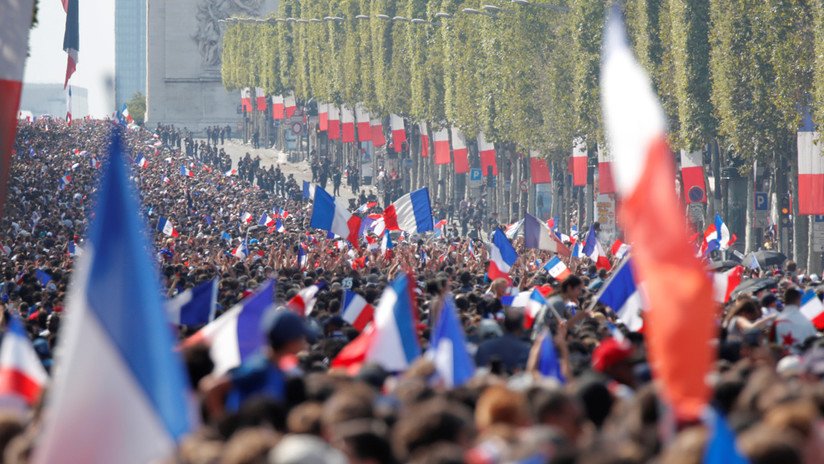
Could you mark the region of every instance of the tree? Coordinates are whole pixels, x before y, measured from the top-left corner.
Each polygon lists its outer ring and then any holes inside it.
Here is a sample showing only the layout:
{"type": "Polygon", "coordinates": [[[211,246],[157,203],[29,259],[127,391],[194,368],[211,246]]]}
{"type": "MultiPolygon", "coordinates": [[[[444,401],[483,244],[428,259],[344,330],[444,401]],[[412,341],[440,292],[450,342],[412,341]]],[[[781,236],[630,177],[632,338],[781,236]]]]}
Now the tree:
{"type": "Polygon", "coordinates": [[[146,110],[146,97],[140,92],[136,92],[127,103],[127,107],[130,115],[136,124],[141,125],[144,123],[146,110]]]}

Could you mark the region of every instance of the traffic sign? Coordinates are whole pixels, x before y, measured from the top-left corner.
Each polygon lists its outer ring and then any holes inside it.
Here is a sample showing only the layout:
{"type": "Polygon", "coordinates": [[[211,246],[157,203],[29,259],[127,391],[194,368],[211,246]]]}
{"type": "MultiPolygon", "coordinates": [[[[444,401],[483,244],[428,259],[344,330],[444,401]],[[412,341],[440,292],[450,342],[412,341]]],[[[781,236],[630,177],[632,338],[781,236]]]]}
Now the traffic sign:
{"type": "Polygon", "coordinates": [[[292,125],[292,132],[297,135],[301,134],[303,129],[302,126],[303,125],[299,122],[294,122],[292,125]]]}
{"type": "Polygon", "coordinates": [[[765,192],[755,192],[755,211],[768,211],[769,209],[768,194],[765,192]]]}
{"type": "Polygon", "coordinates": [[[470,181],[481,181],[482,179],[482,172],[480,168],[471,168],[470,171],[470,181]]]}
{"type": "Polygon", "coordinates": [[[765,228],[769,226],[769,197],[767,192],[755,192],[755,211],[754,224],[756,228],[765,228]]]}

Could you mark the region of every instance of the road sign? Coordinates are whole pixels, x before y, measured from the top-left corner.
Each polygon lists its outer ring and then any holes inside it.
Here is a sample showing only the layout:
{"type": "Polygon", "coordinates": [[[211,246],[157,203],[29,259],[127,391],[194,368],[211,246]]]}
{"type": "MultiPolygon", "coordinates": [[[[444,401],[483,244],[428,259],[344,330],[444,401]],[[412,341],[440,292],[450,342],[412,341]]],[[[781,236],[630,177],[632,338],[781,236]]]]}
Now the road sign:
{"type": "Polygon", "coordinates": [[[768,211],[769,209],[768,194],[765,192],[755,192],[755,211],[768,211]]]}
{"type": "Polygon", "coordinates": [[[813,216],[813,242],[812,251],[817,252],[824,252],[824,215],[813,216]]]}
{"type": "Polygon", "coordinates": [[[292,132],[297,135],[301,134],[303,129],[302,126],[303,125],[299,122],[294,122],[292,125],[292,132]]]}
{"type": "Polygon", "coordinates": [[[755,205],[754,226],[757,228],[765,228],[769,227],[769,198],[767,192],[755,192],[755,205]]]}
{"type": "Polygon", "coordinates": [[[482,179],[482,172],[480,168],[471,168],[470,171],[470,181],[481,181],[482,179]]]}

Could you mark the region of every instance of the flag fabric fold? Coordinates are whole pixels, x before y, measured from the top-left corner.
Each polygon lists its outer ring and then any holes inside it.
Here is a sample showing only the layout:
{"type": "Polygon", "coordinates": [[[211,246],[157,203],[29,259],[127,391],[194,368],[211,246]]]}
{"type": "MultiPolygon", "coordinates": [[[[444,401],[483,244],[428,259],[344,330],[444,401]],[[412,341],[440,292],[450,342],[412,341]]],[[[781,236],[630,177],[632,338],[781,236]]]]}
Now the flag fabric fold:
{"type": "Polygon", "coordinates": [[[342,200],[333,197],[322,188],[315,186],[313,208],[310,223],[311,227],[328,231],[345,238],[356,248],[359,246],[358,234],[360,229],[361,219],[359,216],[352,215],[347,209],[342,200]]]}
{"type": "Polygon", "coordinates": [[[474,362],[467,350],[466,339],[451,296],[444,298],[444,303],[430,341],[431,346],[429,355],[434,363],[438,376],[448,388],[459,387],[471,379],[474,374],[475,368],[474,362]]]}
{"type": "Polygon", "coordinates": [[[404,195],[385,208],[383,215],[386,229],[389,230],[401,230],[410,233],[420,233],[433,230],[434,228],[429,194],[427,186],[404,195]]]}
{"type": "Polygon", "coordinates": [[[510,270],[519,256],[509,240],[501,229],[496,229],[493,233],[490,245],[490,259],[487,273],[490,280],[499,278],[503,278],[510,282],[512,281],[509,275],[510,270]]]}
{"type": "Polygon", "coordinates": [[[176,325],[181,325],[192,327],[206,324],[214,319],[217,305],[218,279],[212,279],[197,286],[183,291],[166,302],[166,309],[170,322],[176,325]]]}
{"type": "Polygon", "coordinates": [[[524,246],[527,248],[544,250],[554,252],[564,256],[570,256],[571,252],[547,226],[544,222],[527,213],[524,218],[523,226],[524,236],[524,246]]]}
{"type": "Polygon", "coordinates": [[[35,405],[40,398],[42,392],[48,381],[48,376],[30,340],[22,323],[15,317],[11,317],[0,348],[0,404],[5,408],[12,408],[23,412],[28,407],[35,405]]]}

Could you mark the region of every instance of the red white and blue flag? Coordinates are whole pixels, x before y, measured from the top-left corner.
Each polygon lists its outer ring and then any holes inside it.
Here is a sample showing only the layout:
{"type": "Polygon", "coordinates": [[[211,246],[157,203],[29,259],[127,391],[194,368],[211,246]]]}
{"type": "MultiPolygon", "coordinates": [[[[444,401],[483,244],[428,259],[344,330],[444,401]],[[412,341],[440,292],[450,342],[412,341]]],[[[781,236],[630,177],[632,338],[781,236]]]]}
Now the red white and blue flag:
{"type": "Polygon", "coordinates": [[[713,284],[715,301],[722,304],[728,302],[734,289],[741,283],[744,270],[744,267],[739,265],[732,268],[726,271],[720,272],[715,272],[713,276],[713,284]]]}
{"type": "Polygon", "coordinates": [[[157,230],[165,235],[172,237],[176,237],[179,236],[179,232],[175,229],[171,221],[164,217],[160,217],[157,226],[157,230]]]}
{"type": "Polygon", "coordinates": [[[582,251],[583,255],[589,257],[596,266],[597,269],[611,269],[611,264],[597,236],[594,225],[591,225],[584,245],[583,246],[582,251]]]}
{"type": "Polygon", "coordinates": [[[518,257],[518,254],[505,234],[501,229],[496,229],[492,236],[492,240],[490,244],[490,259],[487,273],[490,280],[499,278],[503,278],[511,282],[509,274],[511,268],[515,263],[518,257]]]}
{"type": "Polygon", "coordinates": [[[730,233],[728,228],[721,218],[720,214],[716,213],[713,224],[710,224],[704,232],[704,240],[701,246],[701,253],[702,255],[715,250],[726,251],[736,240],[736,236],[730,233]]]}
{"type": "Polygon", "coordinates": [[[194,177],[194,173],[189,168],[184,165],[181,165],[179,172],[181,176],[188,177],[194,177]]]}
{"type": "Polygon", "coordinates": [[[562,282],[568,278],[572,273],[561,259],[556,256],[550,259],[544,267],[544,269],[548,271],[549,275],[558,282],[562,282]]]}
{"type": "Polygon", "coordinates": [[[143,168],[144,168],[148,167],[148,160],[143,155],[139,155],[135,163],[138,167],[143,168]]]}
{"type": "Polygon", "coordinates": [[[0,349],[0,403],[7,407],[24,406],[32,406],[37,403],[48,380],[48,376],[21,322],[13,316],[9,321],[8,329],[5,334],[0,349]]]}
{"type": "Polygon", "coordinates": [[[359,331],[363,331],[367,324],[373,320],[374,311],[374,307],[370,304],[360,295],[349,289],[346,288],[340,312],[343,319],[359,331]]]}
{"type": "Polygon", "coordinates": [[[79,60],[79,9],[78,0],[68,0],[68,4],[66,10],[66,19],[63,46],[64,51],[67,53],[67,65],[64,85],[64,89],[68,85],[68,81],[75,71],[79,60]]]}
{"type": "Polygon", "coordinates": [[[349,212],[343,200],[337,199],[329,194],[322,188],[318,186],[315,190],[312,213],[310,223],[311,227],[323,230],[345,238],[356,248],[359,246],[359,235],[361,220],[359,216],[353,215],[349,212]]]}
{"type": "Polygon", "coordinates": [[[251,224],[252,220],[253,220],[253,216],[251,213],[245,212],[241,215],[241,222],[247,224],[251,224]]]}
{"type": "Polygon", "coordinates": [[[524,246],[527,248],[552,251],[564,256],[570,256],[571,252],[547,226],[544,222],[533,216],[527,213],[524,218],[523,224],[524,238],[524,246]]]}
{"type": "Polygon", "coordinates": [[[258,222],[259,227],[260,226],[271,227],[275,225],[275,219],[274,219],[269,215],[265,213],[263,213],[258,222]]]}
{"type": "Polygon", "coordinates": [[[385,225],[387,230],[401,230],[410,233],[420,233],[433,230],[432,214],[428,189],[425,187],[404,195],[387,207],[383,214],[385,225]]]}
{"type": "Polygon", "coordinates": [[[316,301],[317,293],[326,285],[322,282],[312,285],[301,290],[287,302],[286,307],[303,317],[308,317],[312,312],[316,301]]]}

